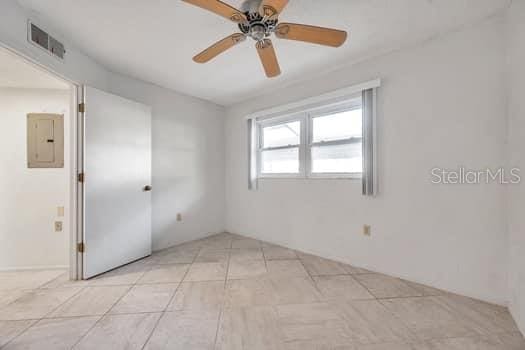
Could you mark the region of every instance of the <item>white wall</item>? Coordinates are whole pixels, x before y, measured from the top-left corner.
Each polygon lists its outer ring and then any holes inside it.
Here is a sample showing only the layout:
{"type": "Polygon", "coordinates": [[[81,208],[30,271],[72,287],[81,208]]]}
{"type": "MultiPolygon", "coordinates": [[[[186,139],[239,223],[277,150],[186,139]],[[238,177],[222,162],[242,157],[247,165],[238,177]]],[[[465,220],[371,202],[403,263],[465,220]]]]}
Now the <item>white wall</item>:
{"type": "Polygon", "coordinates": [[[153,249],[158,250],[183,242],[203,237],[211,234],[223,232],[225,228],[224,219],[225,214],[224,207],[225,197],[224,180],[224,108],[208,102],[149,84],[141,82],[113,73],[110,78],[110,90],[120,95],[152,106],[153,190],[152,194],[153,216],[153,249]],[[176,221],[177,212],[182,215],[182,221],[176,221]]]}
{"type": "Polygon", "coordinates": [[[153,184],[155,188],[153,194],[153,249],[161,249],[180,242],[198,238],[211,233],[224,231],[224,138],[223,127],[224,109],[214,104],[168,90],[131,78],[113,74],[81,52],[50,23],[41,18],[35,13],[29,13],[14,0],[0,0],[0,45],[5,45],[29,57],[40,64],[66,78],[80,84],[85,84],[153,106],[153,184]],[[67,53],[65,62],[60,62],[27,42],[27,19],[32,19],[66,44],[67,53]],[[176,222],[176,215],[179,211],[182,215],[182,222],[176,222]]]}
{"type": "MultiPolygon", "coordinates": [[[[525,36],[525,1],[514,1],[508,12],[508,24],[507,28],[508,48],[509,107],[509,166],[525,169],[525,36]]],[[[510,309],[521,330],[525,335],[525,218],[524,214],[525,208],[525,183],[518,186],[509,187],[509,251],[510,257],[509,266],[510,294],[509,292],[510,309]]]]}
{"type": "Polygon", "coordinates": [[[66,90],[22,89],[0,88],[0,112],[3,133],[0,142],[0,270],[26,268],[64,267],[69,265],[69,214],[68,210],[69,186],[69,163],[65,162],[65,168],[45,169],[27,169],[27,113],[51,113],[64,114],[64,134],[65,160],[69,157],[70,134],[69,121],[70,92],[66,90]],[[54,221],[63,221],[63,232],[54,232],[54,221]],[[64,206],[66,210],[64,217],[57,217],[57,206],[64,206]]]}
{"type": "Polygon", "coordinates": [[[104,89],[107,85],[107,73],[106,69],[81,52],[66,38],[49,23],[41,19],[38,14],[28,12],[17,3],[16,0],[0,0],[0,46],[6,46],[28,57],[63,77],[78,83],[90,85],[97,88],[104,89]],[[61,61],[54,58],[44,51],[31,44],[27,40],[27,20],[30,19],[50,32],[51,34],[65,43],[67,52],[65,61],[61,61]]]}
{"type": "Polygon", "coordinates": [[[498,17],[422,45],[370,60],[304,83],[287,87],[272,94],[251,100],[229,109],[226,129],[227,229],[231,232],[248,235],[294,248],[474,297],[503,304],[507,301],[505,216],[503,211],[504,191],[500,185],[439,186],[431,184],[430,172],[433,167],[454,168],[461,166],[478,169],[503,165],[506,127],[504,120],[505,111],[503,18],[498,17]],[[383,79],[378,101],[379,117],[379,152],[380,196],[372,199],[361,196],[361,182],[344,180],[261,180],[259,192],[247,191],[246,115],[252,112],[370,80],[378,77],[383,79]],[[372,224],[372,235],[369,239],[361,234],[363,224],[372,224]]]}

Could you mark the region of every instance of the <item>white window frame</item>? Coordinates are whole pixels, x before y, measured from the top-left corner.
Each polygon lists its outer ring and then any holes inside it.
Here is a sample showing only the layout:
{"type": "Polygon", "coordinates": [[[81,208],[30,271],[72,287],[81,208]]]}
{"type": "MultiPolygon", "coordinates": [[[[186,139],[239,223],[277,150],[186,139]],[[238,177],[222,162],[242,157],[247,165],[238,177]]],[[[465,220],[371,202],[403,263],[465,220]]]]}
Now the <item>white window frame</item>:
{"type": "Polygon", "coordinates": [[[362,179],[362,172],[346,173],[334,172],[314,173],[312,170],[312,160],[311,151],[313,147],[331,146],[340,145],[346,145],[356,143],[362,143],[363,137],[359,138],[350,137],[352,138],[329,141],[313,142],[313,120],[316,118],[328,116],[358,109],[362,109],[362,103],[360,95],[354,95],[349,100],[343,103],[335,105],[322,107],[308,113],[308,121],[307,125],[308,135],[308,142],[306,162],[307,171],[307,178],[335,178],[358,179],[362,179]],[[359,98],[361,103],[357,104],[353,102],[359,98]]]}
{"type": "Polygon", "coordinates": [[[362,138],[358,141],[353,138],[314,143],[313,138],[312,122],[314,118],[321,117],[352,110],[362,107],[362,101],[358,105],[354,102],[362,96],[357,93],[346,98],[343,102],[318,104],[315,106],[301,112],[264,119],[257,120],[256,125],[257,150],[256,154],[257,158],[257,178],[262,179],[282,178],[303,179],[362,179],[362,172],[356,173],[312,173],[312,166],[311,149],[316,146],[325,145],[323,146],[350,144],[356,142],[362,142],[362,138]],[[292,149],[290,148],[299,148],[299,173],[262,173],[262,152],[270,150],[292,149]],[[263,148],[263,133],[261,129],[294,121],[300,121],[301,125],[300,144],[277,147],[263,148]]]}
{"type": "Polygon", "coordinates": [[[257,122],[257,172],[258,178],[303,178],[305,175],[305,166],[304,159],[306,150],[305,147],[306,126],[304,114],[299,113],[287,116],[273,118],[257,122]],[[262,173],[262,153],[265,151],[291,149],[294,148],[299,148],[299,173],[262,173]],[[300,124],[300,135],[299,144],[276,147],[263,148],[264,142],[262,129],[286,123],[294,122],[299,120],[300,124]]]}

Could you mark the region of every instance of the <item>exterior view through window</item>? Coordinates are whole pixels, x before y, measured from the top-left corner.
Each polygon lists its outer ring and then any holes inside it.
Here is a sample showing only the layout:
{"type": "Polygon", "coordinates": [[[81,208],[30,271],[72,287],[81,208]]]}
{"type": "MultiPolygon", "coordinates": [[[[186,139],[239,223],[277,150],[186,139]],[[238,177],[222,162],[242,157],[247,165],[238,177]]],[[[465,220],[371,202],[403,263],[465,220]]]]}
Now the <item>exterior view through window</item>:
{"type": "Polygon", "coordinates": [[[269,119],[258,122],[258,171],[259,177],[350,177],[359,176],[362,172],[362,106],[360,96],[348,101],[335,105],[327,106],[288,116],[269,119]]]}

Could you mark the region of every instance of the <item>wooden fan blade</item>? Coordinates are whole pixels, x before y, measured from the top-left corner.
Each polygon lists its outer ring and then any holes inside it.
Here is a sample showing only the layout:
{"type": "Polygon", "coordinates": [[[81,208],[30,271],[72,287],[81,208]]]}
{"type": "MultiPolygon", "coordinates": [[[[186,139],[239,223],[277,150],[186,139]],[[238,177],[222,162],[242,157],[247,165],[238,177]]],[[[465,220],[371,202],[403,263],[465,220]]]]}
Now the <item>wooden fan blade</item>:
{"type": "Polygon", "coordinates": [[[284,39],[300,41],[334,47],[339,47],[344,44],[347,38],[347,32],[333,29],[313,26],[298,24],[286,23],[282,23],[277,26],[275,33],[277,37],[284,39]]]}
{"type": "Polygon", "coordinates": [[[271,78],[280,75],[281,73],[279,65],[272,42],[268,39],[262,40],[264,41],[257,42],[256,47],[262,63],[266,73],[267,77],[271,78]]]}
{"type": "Polygon", "coordinates": [[[278,16],[288,4],[289,0],[263,0],[260,6],[259,11],[261,15],[272,19],[278,17],[278,16]]]}
{"type": "Polygon", "coordinates": [[[207,62],[246,39],[246,36],[243,34],[237,33],[219,41],[199,54],[192,59],[198,63],[205,63],[207,62]]]}
{"type": "Polygon", "coordinates": [[[230,20],[237,23],[241,23],[247,21],[246,16],[241,12],[235,8],[221,1],[217,0],[182,0],[188,3],[194,5],[212,12],[230,20]]]}

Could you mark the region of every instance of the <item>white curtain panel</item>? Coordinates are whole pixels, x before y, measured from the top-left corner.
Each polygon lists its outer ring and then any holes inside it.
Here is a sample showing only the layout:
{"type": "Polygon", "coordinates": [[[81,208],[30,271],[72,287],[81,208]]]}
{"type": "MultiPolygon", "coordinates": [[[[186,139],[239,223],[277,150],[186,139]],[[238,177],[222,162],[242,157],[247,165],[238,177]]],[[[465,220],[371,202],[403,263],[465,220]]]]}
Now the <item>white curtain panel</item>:
{"type": "Polygon", "coordinates": [[[373,88],[371,89],[367,89],[362,92],[363,116],[363,163],[362,186],[362,193],[366,196],[375,196],[377,193],[377,177],[376,154],[377,150],[376,143],[376,121],[375,114],[377,89],[373,88]]]}
{"type": "Polygon", "coordinates": [[[248,190],[258,190],[257,169],[257,151],[256,128],[256,118],[252,118],[247,120],[247,134],[248,138],[247,142],[248,150],[248,190]]]}

